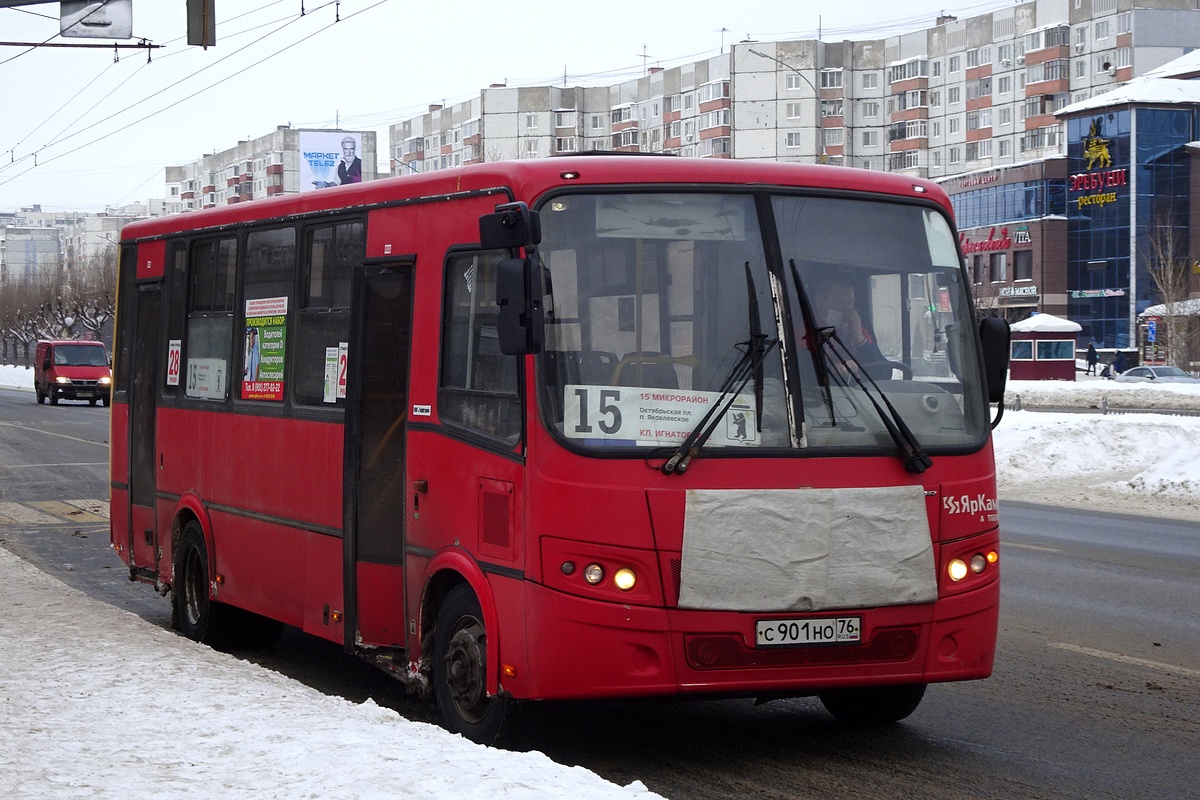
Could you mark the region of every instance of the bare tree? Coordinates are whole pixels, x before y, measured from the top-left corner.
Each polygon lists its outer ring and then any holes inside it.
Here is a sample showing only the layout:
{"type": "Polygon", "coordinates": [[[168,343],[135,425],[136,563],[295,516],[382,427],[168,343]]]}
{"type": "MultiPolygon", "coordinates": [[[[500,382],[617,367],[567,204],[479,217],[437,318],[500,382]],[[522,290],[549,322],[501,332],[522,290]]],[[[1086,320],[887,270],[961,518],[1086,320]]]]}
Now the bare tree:
{"type": "Polygon", "coordinates": [[[115,289],[117,262],[117,247],[113,245],[100,252],[85,259],[74,276],[75,318],[81,330],[92,333],[91,339],[101,340],[105,325],[112,320],[115,310],[115,289]]]}
{"type": "Polygon", "coordinates": [[[1187,302],[1191,294],[1192,282],[1191,261],[1189,257],[1189,236],[1187,228],[1176,225],[1171,213],[1165,210],[1155,215],[1149,235],[1143,238],[1143,262],[1166,309],[1164,320],[1166,325],[1167,363],[1189,370],[1197,345],[1200,328],[1187,302]]]}

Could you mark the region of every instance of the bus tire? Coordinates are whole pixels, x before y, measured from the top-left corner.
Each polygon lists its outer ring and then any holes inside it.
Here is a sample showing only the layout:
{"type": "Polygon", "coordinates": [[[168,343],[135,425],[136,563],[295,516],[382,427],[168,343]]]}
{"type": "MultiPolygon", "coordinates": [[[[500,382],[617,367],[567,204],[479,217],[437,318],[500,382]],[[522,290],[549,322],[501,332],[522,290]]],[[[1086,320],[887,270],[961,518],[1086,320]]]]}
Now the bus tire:
{"type": "Polygon", "coordinates": [[[199,522],[194,519],[185,524],[176,553],[175,580],[173,586],[173,627],[186,637],[214,647],[225,643],[224,632],[222,628],[222,607],[211,599],[209,587],[211,581],[208,556],[202,528],[199,522]]]}
{"type": "Polygon", "coordinates": [[[432,659],[432,676],[434,693],[444,727],[476,743],[491,745],[499,742],[513,715],[514,700],[499,695],[487,696],[487,636],[480,604],[469,584],[458,584],[447,594],[437,614],[432,659]]]}
{"type": "Polygon", "coordinates": [[[52,388],[49,391],[49,400],[51,405],[59,405],[59,395],[57,391],[52,388]]]}
{"type": "Polygon", "coordinates": [[[921,702],[926,689],[926,684],[884,686],[837,689],[819,693],[818,697],[826,710],[840,722],[856,725],[886,725],[900,721],[914,712],[921,702]]]}
{"type": "Polygon", "coordinates": [[[46,400],[46,396],[39,388],[35,388],[35,391],[38,404],[44,404],[46,400]]]}

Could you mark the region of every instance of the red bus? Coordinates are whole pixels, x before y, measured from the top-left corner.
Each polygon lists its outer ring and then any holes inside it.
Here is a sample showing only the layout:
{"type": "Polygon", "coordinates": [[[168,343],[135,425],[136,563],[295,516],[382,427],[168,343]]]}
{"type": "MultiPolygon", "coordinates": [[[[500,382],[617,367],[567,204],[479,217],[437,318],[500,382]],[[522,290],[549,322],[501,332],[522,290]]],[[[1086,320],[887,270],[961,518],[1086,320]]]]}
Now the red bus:
{"type": "Polygon", "coordinates": [[[134,578],[171,595],[178,630],[199,642],[271,642],[285,623],[337,643],[435,697],[446,726],[480,742],[494,741],[523,700],[814,695],[839,719],[889,723],[914,711],[929,683],[985,678],[992,670],[999,601],[998,532],[990,405],[1002,399],[1009,333],[1001,320],[977,321],[946,195],[929,181],[851,169],[726,160],[578,155],[439,171],[239,204],[129,224],[122,233],[112,415],[112,543],[134,578]]]}

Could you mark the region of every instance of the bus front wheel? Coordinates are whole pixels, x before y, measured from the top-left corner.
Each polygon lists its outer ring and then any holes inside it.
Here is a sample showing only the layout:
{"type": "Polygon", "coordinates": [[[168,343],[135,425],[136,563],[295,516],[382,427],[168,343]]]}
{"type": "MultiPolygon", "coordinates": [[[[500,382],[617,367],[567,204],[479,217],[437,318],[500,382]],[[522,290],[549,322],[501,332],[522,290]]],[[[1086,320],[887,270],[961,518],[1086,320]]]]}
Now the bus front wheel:
{"type": "Polygon", "coordinates": [[[211,600],[209,591],[210,575],[208,555],[201,526],[195,519],[185,524],[178,546],[173,591],[173,626],[186,637],[213,646],[220,635],[219,605],[211,600]]]}
{"type": "Polygon", "coordinates": [[[819,693],[818,697],[828,712],[841,722],[858,725],[883,725],[898,722],[913,713],[921,702],[926,689],[926,684],[904,685],[837,689],[819,693]]]}
{"type": "Polygon", "coordinates": [[[447,594],[438,612],[435,630],[432,663],[432,676],[436,701],[446,728],[480,744],[495,744],[500,738],[512,716],[513,700],[499,695],[488,696],[486,691],[487,673],[487,635],[479,602],[468,584],[459,584],[447,594]]]}

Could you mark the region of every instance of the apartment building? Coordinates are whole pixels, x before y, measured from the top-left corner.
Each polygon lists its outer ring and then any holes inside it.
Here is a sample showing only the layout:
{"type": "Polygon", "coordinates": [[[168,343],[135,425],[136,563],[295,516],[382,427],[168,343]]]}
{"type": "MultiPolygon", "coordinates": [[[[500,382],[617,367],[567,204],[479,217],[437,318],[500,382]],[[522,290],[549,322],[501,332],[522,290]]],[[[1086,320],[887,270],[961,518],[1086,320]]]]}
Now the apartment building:
{"type": "Polygon", "coordinates": [[[234,147],[202,157],[187,164],[166,167],[166,213],[176,213],[220,206],[287,193],[309,191],[343,183],[377,178],[375,131],[299,129],[284,124],[271,133],[254,139],[241,141],[234,147]],[[348,178],[346,166],[339,169],[339,161],[351,166],[356,163],[348,178]]]}
{"type": "MultiPolygon", "coordinates": [[[[1146,175],[1142,189],[1117,188],[1100,193],[1122,197],[1121,203],[1078,202],[1084,175],[1099,169],[1084,158],[1091,113],[1140,76],[1160,74],[1171,61],[1173,82],[1200,76],[1200,63],[1181,69],[1176,61],[1200,45],[1200,10],[1194,0],[1032,0],[1005,4],[971,18],[938,17],[927,28],[881,39],[831,42],[816,40],[738,42],[729,53],[603,88],[490,87],[471,100],[398,123],[389,130],[393,175],[509,158],[530,158],[580,150],[604,150],[831,164],[897,172],[936,179],[951,193],[962,232],[962,248],[981,309],[1017,321],[1036,311],[1079,318],[1087,338],[1115,347],[1131,347],[1136,340],[1138,314],[1157,299],[1138,241],[1148,240],[1144,222],[1131,231],[1139,192],[1145,209],[1156,185],[1164,186],[1163,155],[1138,165],[1146,175]]],[[[1125,106],[1093,140],[1105,140],[1133,176],[1129,129],[1142,120],[1171,119],[1171,187],[1200,183],[1200,168],[1189,180],[1178,176],[1193,159],[1180,147],[1200,137],[1200,103],[1190,110],[1154,111],[1154,93],[1138,92],[1125,106]]],[[[1171,189],[1175,219],[1190,219],[1200,212],[1183,190],[1171,189]]]]}
{"type": "Polygon", "coordinates": [[[1136,0],[1090,0],[1029,0],[969,18],[939,17],[929,28],[877,40],[830,42],[814,40],[736,43],[729,53],[603,88],[489,86],[475,98],[447,108],[439,106],[391,127],[392,175],[508,158],[540,157],[579,149],[675,153],[679,155],[828,163],[938,178],[1064,154],[1062,127],[1054,114],[1069,104],[1084,101],[1182,55],[1200,42],[1200,12],[1190,0],[1136,0]]]}

